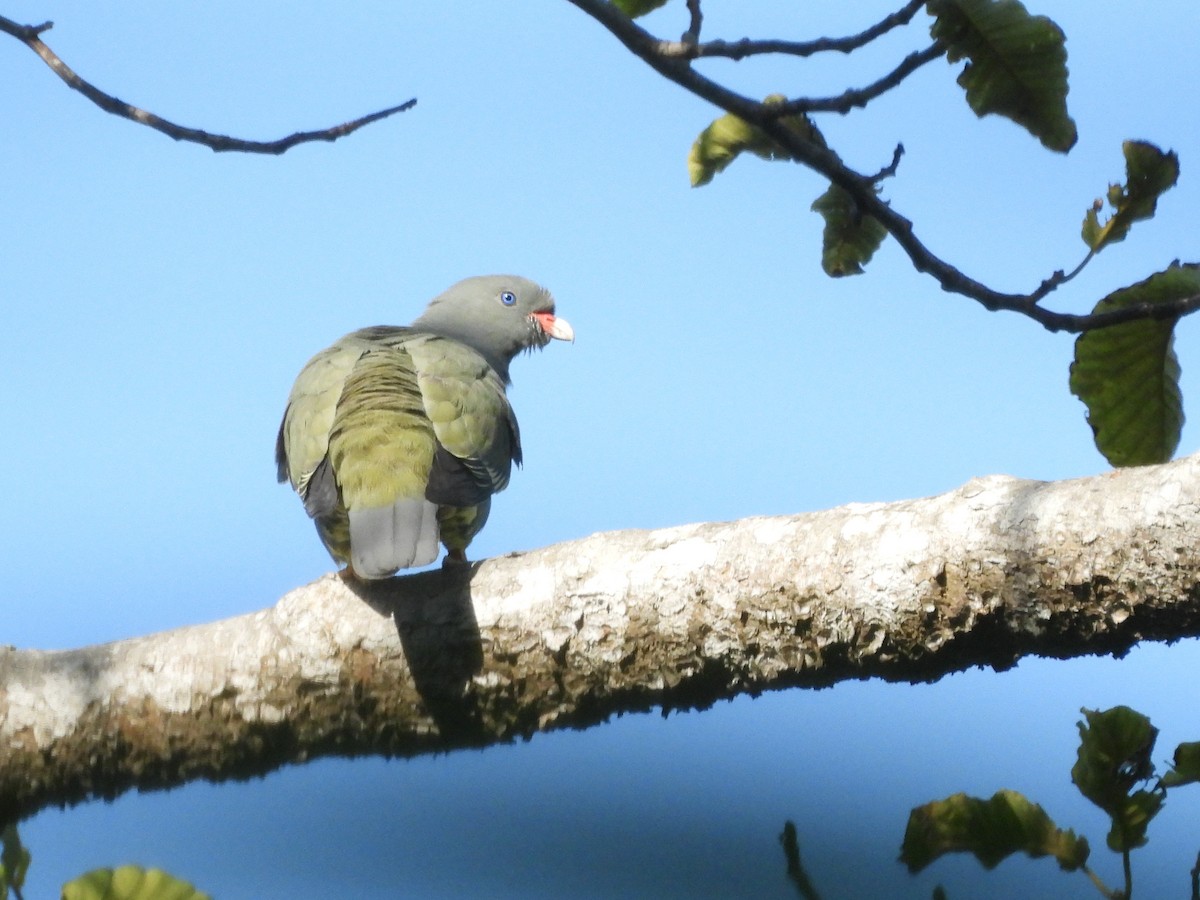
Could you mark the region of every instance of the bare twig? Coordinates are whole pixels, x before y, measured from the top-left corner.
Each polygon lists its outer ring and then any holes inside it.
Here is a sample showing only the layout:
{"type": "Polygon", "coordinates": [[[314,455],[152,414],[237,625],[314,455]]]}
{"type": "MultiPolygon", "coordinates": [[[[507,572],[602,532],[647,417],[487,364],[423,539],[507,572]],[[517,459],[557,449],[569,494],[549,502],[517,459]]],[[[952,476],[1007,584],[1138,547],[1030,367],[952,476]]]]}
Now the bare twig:
{"type": "MultiPolygon", "coordinates": [[[[687,59],[720,57],[737,61],[752,56],[776,54],[806,57],[825,52],[850,53],[895,28],[908,23],[924,4],[925,0],[910,0],[901,9],[860,33],[842,38],[824,38],[802,42],[778,40],[755,40],[747,38],[736,41],[715,40],[698,44],[698,1],[692,15],[692,25],[696,30],[695,40],[688,41],[691,29],[680,42],[658,41],[657,52],[665,56],[687,59]]],[[[693,0],[689,0],[688,7],[691,11],[693,0]]]]}
{"type": "Polygon", "coordinates": [[[997,291],[967,275],[929,250],[916,236],[912,222],[893,209],[886,200],[877,195],[872,178],[847,167],[833,150],[805,138],[799,129],[790,128],[781,116],[789,107],[782,104],[765,104],[733,91],[693,69],[688,59],[661,53],[662,43],[605,0],[568,0],[611,32],[626,48],[663,76],[695,95],[759,128],[794,160],[820,174],[849,193],[863,214],[875,218],[905,251],[915,269],[934,278],[944,290],[973,299],[991,311],[1015,311],[1032,319],[1050,331],[1078,333],[1143,319],[1168,320],[1200,311],[1200,294],[1170,302],[1139,304],[1095,314],[1059,313],[1042,307],[1039,302],[1072,277],[1059,270],[1041,282],[1034,291],[1022,294],[997,291]]]}
{"type": "Polygon", "coordinates": [[[799,895],[804,900],[820,900],[819,894],[804,868],[801,860],[796,828],[792,820],[787,820],[779,839],[785,855],[787,876],[796,888],[799,895]]]}
{"type": "Polygon", "coordinates": [[[893,157],[890,163],[875,174],[868,177],[868,181],[873,184],[876,184],[883,180],[894,176],[905,150],[902,143],[896,146],[893,152],[893,157]]]}
{"type": "Polygon", "coordinates": [[[105,111],[157,130],[176,140],[188,141],[206,146],[216,152],[231,151],[279,155],[301,143],[316,141],[333,141],[350,134],[362,127],[413,107],[417,102],[415,98],[398,105],[325,129],[300,132],[272,141],[254,141],[216,134],[176,124],[148,111],[132,105],[100,90],[74,72],[41,40],[40,35],[54,26],[51,21],[35,26],[20,24],[0,15],[0,31],[12,35],[31,49],[71,88],[78,91],[105,111]]]}
{"type": "Polygon", "coordinates": [[[681,40],[684,44],[689,44],[696,45],[699,41],[703,18],[700,6],[701,0],[687,0],[687,7],[690,18],[688,30],[682,35],[681,40]]]}
{"type": "Polygon", "coordinates": [[[846,113],[855,108],[865,107],[870,101],[899,85],[903,80],[923,65],[944,55],[945,50],[938,42],[923,50],[910,54],[891,72],[864,88],[848,90],[837,97],[812,99],[798,98],[773,107],[780,115],[791,113],[824,112],[846,113]]]}

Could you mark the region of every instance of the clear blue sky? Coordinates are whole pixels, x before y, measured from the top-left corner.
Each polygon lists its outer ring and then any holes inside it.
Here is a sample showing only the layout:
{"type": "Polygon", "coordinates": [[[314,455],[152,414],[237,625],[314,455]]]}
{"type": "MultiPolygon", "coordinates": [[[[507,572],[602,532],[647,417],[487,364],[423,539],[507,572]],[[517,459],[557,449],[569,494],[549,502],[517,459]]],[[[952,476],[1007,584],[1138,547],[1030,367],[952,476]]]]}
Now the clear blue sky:
{"type": "MultiPolygon", "coordinates": [[[[864,277],[832,281],[819,271],[820,219],[807,208],[825,185],[801,168],[745,159],[700,191],[687,186],[686,150],[716,112],[657,76],[569,3],[105,5],[19,0],[0,12],[23,22],[56,21],[45,40],[80,74],[117,96],[184,124],[259,139],[333,124],[417,96],[417,108],[337,143],[302,146],[279,158],[210,153],[99,112],[13,39],[1,40],[0,351],[7,515],[0,555],[9,582],[2,642],[47,649],[109,640],[256,610],[331,567],[295,496],[274,481],[273,438],[292,378],[309,355],[354,327],[410,321],[431,296],[465,275],[511,270],[547,284],[579,338],[513,365],[527,460],[472,549],[481,557],[613,530],[801,511],[942,492],[984,473],[1057,480],[1106,470],[1066,381],[1072,339],[943,293],[888,241],[864,277]]],[[[1197,650],[1190,642],[1113,663],[1031,663],[1004,677],[975,672],[920,689],[854,685],[723,705],[704,715],[626,720],[589,734],[543,737],[526,746],[406,764],[321,764],[235,791],[201,788],[41,818],[26,831],[44,885],[89,865],[137,860],[174,869],[223,897],[282,895],[279,881],[246,888],[255,863],[276,873],[318,853],[296,835],[235,864],[195,855],[205,839],[153,816],[218,822],[231,848],[271,827],[254,819],[272,809],[311,841],[391,789],[395,804],[357,820],[354,846],[395,854],[374,871],[343,846],[324,874],[333,896],[359,877],[362,896],[389,896],[379,884],[480,895],[485,876],[444,877],[470,864],[393,836],[409,818],[437,844],[489,848],[515,872],[505,891],[564,876],[536,853],[506,847],[498,833],[553,834],[575,826],[603,845],[648,830],[687,835],[671,865],[692,866],[721,894],[721,874],[704,874],[710,841],[761,857],[763,889],[787,896],[773,835],[854,761],[861,767],[837,793],[852,805],[903,783],[876,860],[889,879],[908,806],[955,791],[1065,784],[1078,706],[1139,702],[1173,742],[1199,738],[1191,699],[1164,690],[1195,678],[1197,650]],[[898,773],[881,761],[898,743],[915,748],[898,773]],[[706,814],[751,848],[696,824],[706,814]],[[694,768],[661,765],[667,754],[695,757],[694,768]]],[[[1200,82],[1195,0],[1142,4],[1048,2],[1038,7],[1067,31],[1078,147],[1057,157],[1007,120],[975,120],[944,61],[934,62],[866,112],[819,122],[832,143],[861,171],[880,169],[901,140],[908,151],[886,194],[936,253],[996,288],[1024,291],[1083,257],[1078,225],[1089,203],[1123,175],[1120,141],[1140,137],[1180,152],[1184,176],[1159,209],[1049,304],[1075,311],[1177,259],[1198,260],[1200,136],[1190,88],[1200,82]]],[[[856,32],[898,3],[707,2],[707,36],[810,36],[856,32]]],[[[713,63],[747,93],[820,94],[867,82],[924,40],[897,34],[866,56],[781,65],[713,63]]],[[[862,867],[835,840],[812,863],[835,897],[838,871],[862,867]]],[[[1185,403],[1198,398],[1195,324],[1179,328],[1185,403]]],[[[681,0],[647,21],[668,36],[684,30],[681,0]]],[[[1058,809],[1102,843],[1095,817],[1065,796],[1058,809]]],[[[665,876],[663,891],[702,896],[704,888],[665,876]]],[[[562,850],[575,874],[611,869],[562,850]]],[[[1161,862],[1182,876],[1191,863],[1183,852],[1161,862]]],[[[1196,429],[1186,426],[1180,453],[1196,451],[1196,429]]]]}

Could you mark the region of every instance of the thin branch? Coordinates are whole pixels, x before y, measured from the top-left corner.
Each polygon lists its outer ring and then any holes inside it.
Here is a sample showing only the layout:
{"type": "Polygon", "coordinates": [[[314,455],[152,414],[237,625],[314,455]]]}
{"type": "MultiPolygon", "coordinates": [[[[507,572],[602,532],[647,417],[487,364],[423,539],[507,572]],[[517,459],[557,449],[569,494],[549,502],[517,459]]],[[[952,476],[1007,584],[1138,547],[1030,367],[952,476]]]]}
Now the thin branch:
{"type": "Polygon", "coordinates": [[[896,211],[876,193],[872,179],[848,167],[833,151],[806,138],[780,118],[783,105],[768,105],[735,92],[695,71],[686,59],[662,55],[660,48],[662,42],[636,24],[608,0],[567,0],[609,30],[630,51],[660,74],[689,92],[759,128],[797,162],[826,177],[851,195],[862,212],[875,218],[905,251],[915,269],[934,278],[944,290],[973,299],[991,311],[1015,311],[1032,319],[1050,331],[1078,333],[1137,320],[1177,318],[1200,310],[1200,295],[1165,303],[1141,304],[1097,314],[1057,313],[1038,304],[1071,277],[1061,271],[1055,272],[1030,293],[1021,294],[1001,292],[973,279],[929,250],[916,236],[912,222],[896,211]]]}
{"type": "Polygon", "coordinates": [[[798,98],[772,107],[780,115],[813,112],[831,112],[846,113],[855,108],[865,107],[871,100],[896,87],[908,76],[927,63],[944,55],[945,49],[941,44],[936,42],[924,50],[910,54],[891,72],[864,88],[851,89],[836,97],[812,99],[798,98]]]}
{"type": "MultiPolygon", "coordinates": [[[[706,57],[726,58],[736,61],[752,56],[773,54],[806,57],[825,52],[850,53],[897,27],[907,24],[924,4],[926,0],[910,0],[901,9],[860,33],[842,38],[822,38],[811,41],[757,40],[746,38],[736,41],[717,40],[701,43],[688,40],[689,31],[680,42],[658,40],[656,51],[662,56],[688,60],[706,57]]],[[[692,15],[692,22],[698,39],[698,1],[692,15]]],[[[689,0],[688,7],[691,11],[693,0],[689,0]]]]}
{"type": "Polygon", "coordinates": [[[873,184],[877,184],[887,178],[893,177],[904,154],[905,149],[902,143],[898,143],[893,152],[893,157],[890,163],[875,174],[868,177],[868,181],[873,184]]]}
{"type": "Polygon", "coordinates": [[[688,30],[681,36],[681,42],[685,44],[697,45],[699,41],[703,18],[700,6],[701,0],[687,0],[687,7],[690,18],[688,30]]]}
{"type": "Polygon", "coordinates": [[[796,828],[792,820],[787,820],[779,839],[785,855],[786,867],[786,874],[796,888],[798,893],[803,900],[820,900],[819,894],[804,868],[801,860],[796,828]]]}
{"type": "Polygon", "coordinates": [[[216,152],[231,151],[280,155],[298,144],[315,141],[333,141],[350,134],[364,126],[412,108],[417,102],[415,98],[398,105],[344,123],[320,130],[297,132],[283,138],[271,141],[254,141],[216,134],[176,124],[148,111],[132,105],[100,90],[73,71],[40,39],[40,35],[54,26],[51,21],[35,26],[19,24],[0,15],[0,31],[12,35],[34,51],[68,86],[82,94],[103,110],[159,131],[176,140],[188,141],[206,146],[216,152]]]}

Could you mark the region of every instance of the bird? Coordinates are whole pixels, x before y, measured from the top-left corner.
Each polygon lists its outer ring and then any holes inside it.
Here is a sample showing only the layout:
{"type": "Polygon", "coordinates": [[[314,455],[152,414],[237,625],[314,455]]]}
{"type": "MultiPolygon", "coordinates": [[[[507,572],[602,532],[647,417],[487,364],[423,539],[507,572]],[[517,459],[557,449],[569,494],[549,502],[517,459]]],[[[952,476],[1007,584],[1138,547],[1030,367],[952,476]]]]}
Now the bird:
{"type": "Polygon", "coordinates": [[[467,563],[466,548],[488,519],[492,495],[508,486],[513,463],[523,463],[518,421],[507,397],[510,364],[517,354],[546,346],[552,339],[574,341],[574,328],[556,313],[553,295],[533,281],[513,275],[487,275],[463,279],[433,299],[411,326],[374,326],[351,332],[311,358],[299,373],[290,392],[276,441],[277,476],[295,489],[332,559],[345,566],[342,574],[365,582],[388,578],[403,569],[428,565],[438,559],[440,542],[448,550],[443,566],[467,563]]]}

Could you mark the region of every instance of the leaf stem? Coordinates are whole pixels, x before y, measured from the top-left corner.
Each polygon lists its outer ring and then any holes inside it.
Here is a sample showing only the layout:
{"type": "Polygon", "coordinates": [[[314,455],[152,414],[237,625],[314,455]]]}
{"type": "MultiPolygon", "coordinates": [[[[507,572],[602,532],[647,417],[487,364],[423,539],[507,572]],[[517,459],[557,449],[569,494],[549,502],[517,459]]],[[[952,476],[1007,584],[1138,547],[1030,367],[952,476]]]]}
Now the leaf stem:
{"type": "Polygon", "coordinates": [[[1107,900],[1121,900],[1122,896],[1120,892],[1114,890],[1108,887],[1104,882],[1092,868],[1085,864],[1081,868],[1094,885],[1107,900]]]}

